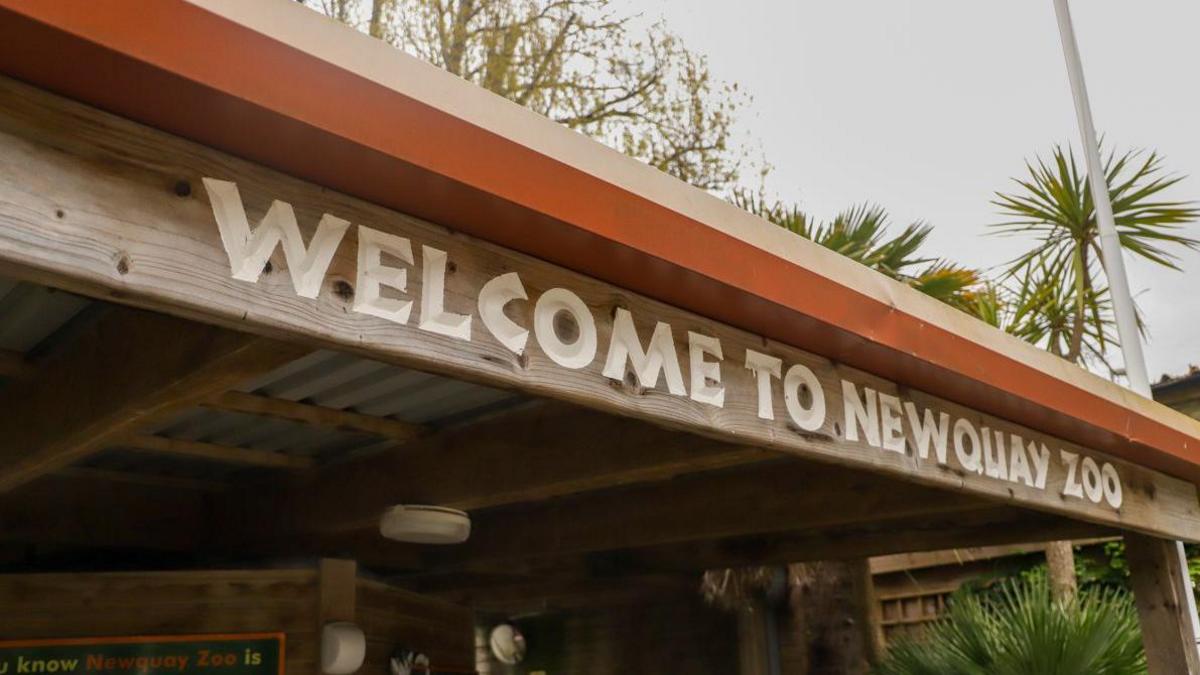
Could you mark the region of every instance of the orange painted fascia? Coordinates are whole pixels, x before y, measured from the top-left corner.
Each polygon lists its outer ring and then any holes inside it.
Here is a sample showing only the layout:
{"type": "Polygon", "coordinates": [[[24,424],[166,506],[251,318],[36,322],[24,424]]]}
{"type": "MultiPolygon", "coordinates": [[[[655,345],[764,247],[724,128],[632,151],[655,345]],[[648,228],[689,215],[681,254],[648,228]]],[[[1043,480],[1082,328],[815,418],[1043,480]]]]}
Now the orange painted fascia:
{"type": "Polygon", "coordinates": [[[902,311],[638,195],[181,0],[86,3],[0,0],[0,72],[110,111],[340,191],[518,250],[668,303],[880,375],[902,384],[1200,483],[1200,439],[902,311]]]}

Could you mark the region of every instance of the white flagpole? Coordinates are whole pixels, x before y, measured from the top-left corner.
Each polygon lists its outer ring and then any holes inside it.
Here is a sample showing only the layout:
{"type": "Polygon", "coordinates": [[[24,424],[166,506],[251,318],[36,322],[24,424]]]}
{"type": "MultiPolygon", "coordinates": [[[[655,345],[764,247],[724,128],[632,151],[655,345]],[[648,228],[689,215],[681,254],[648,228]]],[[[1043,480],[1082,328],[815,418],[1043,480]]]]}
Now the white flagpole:
{"type": "MultiPolygon", "coordinates": [[[[1067,0],[1053,0],[1087,165],[1090,186],[1095,207],[1104,267],[1109,284],[1126,373],[1131,389],[1144,397],[1152,398],[1136,317],[1125,268],[1093,122],[1079,53],[1067,0]]],[[[1190,579],[1186,574],[1187,563],[1182,542],[1175,542],[1189,592],[1185,593],[1192,622],[1192,634],[1196,643],[1200,644],[1200,621],[1190,579]]]]}

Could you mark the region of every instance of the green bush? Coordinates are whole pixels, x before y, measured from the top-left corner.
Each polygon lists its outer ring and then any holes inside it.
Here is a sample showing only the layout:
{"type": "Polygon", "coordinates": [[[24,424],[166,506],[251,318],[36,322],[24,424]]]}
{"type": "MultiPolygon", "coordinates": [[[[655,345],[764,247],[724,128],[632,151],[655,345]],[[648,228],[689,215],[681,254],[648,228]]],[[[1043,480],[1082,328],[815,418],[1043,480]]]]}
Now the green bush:
{"type": "Polygon", "coordinates": [[[920,636],[901,640],[891,647],[883,663],[874,672],[878,675],[1110,675],[1143,674],[1147,672],[1136,612],[1129,594],[1118,588],[1085,588],[1075,601],[1063,604],[1052,601],[1044,574],[1032,574],[1002,582],[987,592],[961,592],[955,595],[944,618],[933,624],[920,636]]]}

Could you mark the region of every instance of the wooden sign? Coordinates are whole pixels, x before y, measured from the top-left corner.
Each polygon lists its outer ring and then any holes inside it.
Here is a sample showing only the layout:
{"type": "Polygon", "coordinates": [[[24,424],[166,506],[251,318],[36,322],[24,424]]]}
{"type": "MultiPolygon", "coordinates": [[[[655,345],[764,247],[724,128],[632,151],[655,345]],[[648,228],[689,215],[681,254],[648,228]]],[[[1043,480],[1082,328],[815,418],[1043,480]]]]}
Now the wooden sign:
{"type": "Polygon", "coordinates": [[[577,403],[737,443],[759,446],[1082,519],[1187,540],[1200,536],[1195,485],[1025,428],[536,260],[298,180],[7,81],[0,89],[0,263],[32,278],[165,311],[268,334],[293,336],[422,369],[577,403]]]}
{"type": "Polygon", "coordinates": [[[75,638],[0,642],[0,675],[88,674],[107,675],[284,675],[284,633],[262,633],[258,634],[75,638]]]}

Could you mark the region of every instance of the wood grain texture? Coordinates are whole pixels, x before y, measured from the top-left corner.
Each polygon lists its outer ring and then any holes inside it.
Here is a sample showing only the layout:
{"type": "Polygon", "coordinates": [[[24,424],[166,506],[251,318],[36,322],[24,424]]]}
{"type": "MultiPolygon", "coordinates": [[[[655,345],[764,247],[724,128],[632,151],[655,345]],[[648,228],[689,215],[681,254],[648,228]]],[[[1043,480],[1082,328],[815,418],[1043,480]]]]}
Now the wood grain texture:
{"type": "Polygon", "coordinates": [[[265,372],[307,353],[302,348],[234,331],[127,308],[114,308],[85,327],[78,336],[43,362],[37,378],[0,389],[0,469],[0,492],[5,492],[114,444],[144,425],[177,412],[253,376],[265,372]]]}
{"type": "Polygon", "coordinates": [[[215,409],[268,417],[339,430],[362,432],[401,442],[412,440],[426,434],[427,430],[422,426],[388,418],[366,415],[349,410],[343,410],[238,391],[228,391],[220,394],[202,405],[215,409]]]}
{"type": "Polygon", "coordinates": [[[785,456],[755,448],[726,444],[632,420],[559,404],[540,404],[434,435],[367,458],[326,467],[284,491],[268,495],[246,495],[249,501],[240,520],[264,537],[284,523],[292,524],[298,532],[328,532],[376,528],[383,509],[398,503],[429,503],[472,511],[622,486],[665,480],[686,474],[748,464],[785,456]],[[397,480],[410,475],[415,480],[397,480]]]}
{"type": "Polygon", "coordinates": [[[32,377],[34,373],[34,367],[25,359],[23,354],[12,350],[0,349],[0,377],[19,379],[26,379],[32,377]]]}
{"type": "Polygon", "coordinates": [[[194,441],[149,434],[135,434],[121,439],[116,445],[122,448],[130,449],[162,455],[208,460],[213,462],[269,468],[300,470],[312,468],[316,464],[311,457],[297,456],[278,452],[259,450],[194,441]]]}
{"type": "Polygon", "coordinates": [[[211,519],[204,491],[183,489],[169,482],[153,485],[118,482],[95,476],[86,471],[49,475],[0,496],[0,540],[52,546],[58,544],[102,548],[127,548],[153,550],[194,551],[199,541],[211,541],[218,527],[211,519]]]}
{"type": "Polygon", "coordinates": [[[532,506],[486,511],[474,516],[471,540],[451,549],[429,551],[426,557],[431,568],[487,564],[493,562],[646,547],[662,544],[804,530],[816,530],[863,523],[883,518],[926,517],[970,511],[988,505],[980,498],[916,486],[898,485],[883,477],[844,469],[785,460],[758,467],[684,477],[675,480],[552,501],[532,506]]]}
{"type": "Polygon", "coordinates": [[[318,632],[326,623],[339,622],[352,622],[356,621],[357,565],[353,560],[323,558],[318,562],[318,632]]]}
{"type": "MultiPolygon", "coordinates": [[[[513,252],[297,180],[6,80],[0,85],[0,268],[23,278],[268,335],[286,335],[404,365],[571,402],[732,442],[777,450],[896,478],[1128,529],[1190,540],[1200,539],[1200,505],[1194,485],[902,387],[816,356],[679,310],[513,252]],[[352,229],[336,254],[319,295],[314,301],[296,296],[280,255],[272,259],[272,271],[253,284],[233,280],[200,179],[207,176],[236,182],[254,223],[275,198],[291,203],[307,235],[324,213],[412,240],[417,252],[425,244],[448,252],[453,267],[446,276],[446,310],[472,313],[480,286],[500,274],[517,271],[531,299],[554,287],[568,287],[582,298],[596,319],[601,354],[584,368],[570,371],[554,363],[533,343],[520,357],[507,350],[475,319],[469,343],[353,311],[357,237],[352,229]],[[908,452],[886,452],[862,442],[847,441],[840,422],[842,378],[999,431],[1053,447],[1054,467],[1043,489],[917,458],[911,448],[912,434],[906,425],[908,452]],[[619,309],[631,312],[640,335],[646,340],[658,320],[671,324],[677,352],[686,357],[688,331],[720,339],[725,352],[722,382],[730,393],[721,409],[668,393],[663,386],[643,388],[630,377],[619,383],[602,376],[603,351],[611,339],[612,319],[619,309]],[[830,413],[823,428],[805,432],[790,424],[781,393],[777,389],[773,424],[757,418],[753,374],[741,366],[748,348],[807,366],[819,376],[830,413]],[[1064,495],[1067,471],[1056,463],[1059,449],[1113,463],[1125,486],[1121,508],[1064,495]]],[[[532,302],[512,303],[512,319],[531,327],[532,302]]],[[[407,295],[421,298],[420,272],[409,273],[407,295]]]]}
{"type": "Polygon", "coordinates": [[[319,668],[315,613],[316,573],[312,569],[286,570],[0,575],[0,632],[6,638],[84,637],[133,635],[271,632],[286,632],[286,668],[289,673],[317,673],[319,668]]]}
{"type": "Polygon", "coordinates": [[[1136,534],[1125,534],[1126,551],[1135,603],[1138,610],[1149,673],[1153,675],[1184,674],[1193,675],[1200,674],[1200,657],[1185,594],[1192,593],[1188,579],[1188,571],[1177,551],[1175,542],[1136,534]]]}

